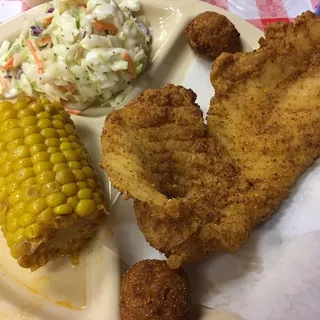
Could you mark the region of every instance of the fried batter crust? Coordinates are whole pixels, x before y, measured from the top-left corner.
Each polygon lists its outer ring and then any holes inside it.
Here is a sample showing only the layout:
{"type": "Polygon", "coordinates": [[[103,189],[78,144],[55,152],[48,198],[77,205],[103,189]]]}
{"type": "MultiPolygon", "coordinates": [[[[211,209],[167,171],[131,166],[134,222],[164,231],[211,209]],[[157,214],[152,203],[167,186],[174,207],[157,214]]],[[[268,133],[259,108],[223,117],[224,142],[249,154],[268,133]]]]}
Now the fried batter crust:
{"type": "Polygon", "coordinates": [[[191,300],[190,297],[188,279],[186,274],[183,269],[171,270],[165,261],[153,260],[143,260],[132,266],[124,275],[122,280],[120,301],[121,311],[121,320],[185,320],[189,319],[189,309],[191,300]]]}
{"type": "Polygon", "coordinates": [[[173,268],[179,267],[183,262],[196,259],[211,251],[223,250],[234,251],[245,242],[254,226],[267,219],[274,213],[298,177],[320,154],[320,64],[320,19],[309,11],[297,19],[295,25],[282,23],[272,25],[267,29],[266,38],[260,40],[261,48],[251,53],[222,54],[213,65],[211,80],[216,91],[207,118],[207,126],[203,123],[201,109],[195,104],[196,96],[192,91],[178,86],[168,85],[163,89],[147,90],[139,97],[123,109],[112,112],[106,120],[102,138],[103,157],[102,164],[115,187],[133,197],[135,212],[140,228],[151,245],[168,256],[168,263],[173,268]]]}
{"type": "Polygon", "coordinates": [[[198,15],[189,23],[185,29],[185,36],[192,50],[197,54],[210,60],[214,60],[223,52],[233,53],[241,50],[241,46],[240,35],[231,21],[223,15],[213,12],[207,11],[198,15]]]}

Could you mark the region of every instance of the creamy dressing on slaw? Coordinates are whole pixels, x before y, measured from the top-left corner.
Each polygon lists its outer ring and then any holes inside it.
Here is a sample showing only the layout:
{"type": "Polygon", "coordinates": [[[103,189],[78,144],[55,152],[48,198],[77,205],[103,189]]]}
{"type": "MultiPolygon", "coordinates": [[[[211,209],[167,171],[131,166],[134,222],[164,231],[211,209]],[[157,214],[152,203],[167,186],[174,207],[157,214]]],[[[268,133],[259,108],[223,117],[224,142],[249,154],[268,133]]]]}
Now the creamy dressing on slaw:
{"type": "Polygon", "coordinates": [[[68,1],[56,0],[53,6],[49,4],[43,19],[30,22],[26,25],[19,36],[12,44],[8,41],[4,41],[0,47],[0,77],[1,81],[0,94],[7,98],[12,98],[21,93],[25,93],[30,96],[41,93],[53,100],[73,102],[79,108],[83,108],[93,101],[99,99],[114,106],[122,100],[130,89],[130,82],[141,74],[147,65],[151,42],[150,32],[145,23],[136,19],[131,12],[141,9],[137,0],[124,0],[119,5],[113,0],[92,0],[68,1]]]}

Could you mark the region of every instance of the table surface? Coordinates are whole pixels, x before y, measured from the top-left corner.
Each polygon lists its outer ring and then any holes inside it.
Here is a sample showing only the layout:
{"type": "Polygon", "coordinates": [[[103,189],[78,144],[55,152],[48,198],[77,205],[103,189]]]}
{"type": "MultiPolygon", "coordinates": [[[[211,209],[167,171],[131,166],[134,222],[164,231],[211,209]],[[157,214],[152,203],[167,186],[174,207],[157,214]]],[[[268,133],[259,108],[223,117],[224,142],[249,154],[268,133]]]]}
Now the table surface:
{"type": "MultiPolygon", "coordinates": [[[[293,21],[297,15],[299,15],[303,12],[309,10],[314,11],[317,6],[318,6],[319,0],[201,0],[225,9],[245,19],[259,28],[263,30],[268,23],[279,21],[293,21]]],[[[0,23],[5,21],[22,12],[23,11],[28,9],[28,6],[20,0],[6,0],[2,1],[0,0],[0,23]]]]}

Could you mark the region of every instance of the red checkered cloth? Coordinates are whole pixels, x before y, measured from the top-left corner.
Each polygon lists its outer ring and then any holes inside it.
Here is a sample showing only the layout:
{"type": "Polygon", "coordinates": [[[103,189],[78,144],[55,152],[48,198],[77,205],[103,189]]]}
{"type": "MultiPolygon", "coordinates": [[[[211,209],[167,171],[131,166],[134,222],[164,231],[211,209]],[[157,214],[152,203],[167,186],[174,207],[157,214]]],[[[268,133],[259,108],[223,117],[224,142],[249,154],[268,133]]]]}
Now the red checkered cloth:
{"type": "MultiPolygon", "coordinates": [[[[230,11],[236,15],[241,17],[263,30],[266,24],[278,21],[293,21],[297,15],[299,15],[303,12],[309,10],[314,11],[320,0],[201,0],[207,2],[230,11]]],[[[23,11],[28,9],[28,6],[20,0],[6,0],[2,1],[0,0],[0,22],[3,22],[20,13],[23,11]]]]}
{"type": "Polygon", "coordinates": [[[295,18],[302,13],[308,10],[314,11],[318,5],[320,0],[202,0],[208,3],[215,5],[233,13],[238,16],[239,16],[263,30],[267,24],[280,21],[294,21],[295,18]]]}

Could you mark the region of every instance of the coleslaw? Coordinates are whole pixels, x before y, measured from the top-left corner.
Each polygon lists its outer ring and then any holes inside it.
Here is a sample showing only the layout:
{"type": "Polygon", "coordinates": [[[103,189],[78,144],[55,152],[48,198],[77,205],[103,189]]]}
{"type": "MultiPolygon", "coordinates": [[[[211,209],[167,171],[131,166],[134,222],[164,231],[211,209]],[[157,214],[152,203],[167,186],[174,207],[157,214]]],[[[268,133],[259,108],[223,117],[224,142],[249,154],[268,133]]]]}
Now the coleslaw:
{"type": "Polygon", "coordinates": [[[8,99],[12,98],[22,93],[32,96],[38,94],[44,94],[51,100],[72,102],[76,109],[82,109],[98,99],[114,106],[122,100],[131,88],[130,83],[142,73],[147,65],[152,39],[146,21],[136,19],[131,11],[138,11],[140,6],[137,0],[125,0],[118,5],[114,0],[82,0],[78,1],[70,0],[57,0],[47,6],[45,16],[40,20],[31,21],[25,26],[17,39],[12,43],[5,41],[0,45],[0,94],[8,99]]]}

